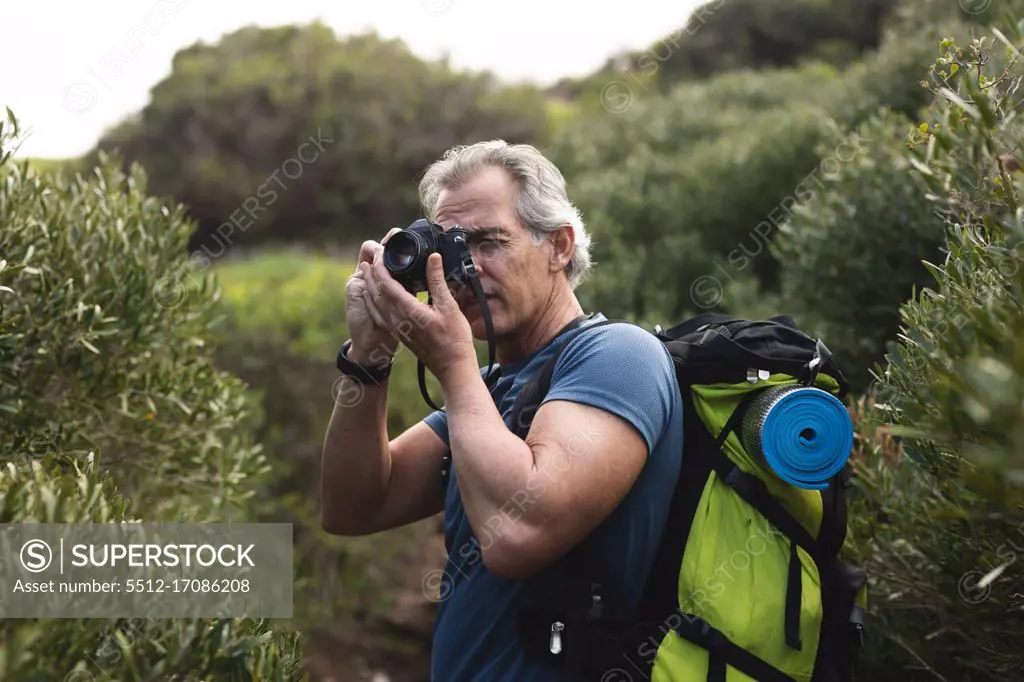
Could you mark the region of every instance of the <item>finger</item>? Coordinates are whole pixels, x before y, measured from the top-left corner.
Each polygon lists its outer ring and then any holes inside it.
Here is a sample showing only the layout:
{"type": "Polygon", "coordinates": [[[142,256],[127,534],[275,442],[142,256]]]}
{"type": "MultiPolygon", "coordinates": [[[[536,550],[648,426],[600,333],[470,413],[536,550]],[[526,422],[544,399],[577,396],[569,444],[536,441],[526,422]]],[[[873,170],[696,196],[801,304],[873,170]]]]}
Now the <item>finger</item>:
{"type": "Polygon", "coordinates": [[[375,270],[372,262],[368,263],[361,263],[360,268],[364,274],[366,289],[369,296],[375,301],[380,301],[382,294],[380,288],[380,284],[375,275],[375,270]]]}
{"type": "Polygon", "coordinates": [[[435,308],[446,310],[456,307],[454,299],[445,279],[442,257],[438,253],[433,253],[428,257],[427,264],[427,282],[435,308]]]}
{"type": "Polygon", "coordinates": [[[374,281],[381,296],[375,299],[378,303],[378,307],[382,309],[387,305],[400,315],[407,315],[414,311],[416,306],[422,305],[415,296],[411,294],[390,275],[381,258],[369,266],[374,281]]]}
{"type": "MultiPolygon", "coordinates": [[[[389,294],[387,284],[378,277],[377,265],[371,264],[362,264],[367,273],[368,283],[365,298],[368,302],[368,310],[372,310],[371,316],[378,325],[385,329],[391,329],[404,314],[400,303],[393,300],[389,294]]],[[[390,281],[401,289],[401,286],[392,280],[390,281]]]]}
{"type": "Polygon", "coordinates": [[[376,271],[372,262],[367,263],[361,263],[360,267],[364,274],[366,288],[367,292],[374,301],[379,301],[381,297],[380,283],[376,275],[376,271]]]}
{"type": "Polygon", "coordinates": [[[362,243],[359,254],[359,262],[373,262],[375,255],[382,247],[378,242],[371,240],[367,240],[362,243]]]}
{"type": "Polygon", "coordinates": [[[386,244],[388,240],[393,235],[398,232],[402,231],[402,228],[395,227],[389,230],[383,239],[382,238],[381,244],[386,244]]]}
{"type": "Polygon", "coordinates": [[[376,325],[383,329],[389,329],[390,327],[385,320],[382,314],[368,291],[363,291],[363,298],[367,312],[376,325]]]}

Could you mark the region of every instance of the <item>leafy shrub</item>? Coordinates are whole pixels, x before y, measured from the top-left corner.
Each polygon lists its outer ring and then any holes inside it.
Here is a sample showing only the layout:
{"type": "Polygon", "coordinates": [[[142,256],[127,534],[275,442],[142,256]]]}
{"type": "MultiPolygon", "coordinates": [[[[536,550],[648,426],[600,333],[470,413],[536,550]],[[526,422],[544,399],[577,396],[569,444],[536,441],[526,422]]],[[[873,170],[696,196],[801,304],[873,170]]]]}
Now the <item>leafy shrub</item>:
{"type": "Polygon", "coordinates": [[[185,229],[181,207],[170,207],[147,196],[142,174],[125,175],[106,166],[90,179],[82,177],[59,185],[45,175],[26,175],[13,167],[0,188],[0,251],[8,261],[0,276],[8,290],[3,297],[3,316],[12,326],[2,344],[7,357],[1,369],[0,408],[8,414],[3,423],[10,454],[41,455],[52,449],[78,457],[95,450],[104,468],[116,473],[119,489],[132,499],[142,501],[148,520],[186,520],[231,519],[245,514],[254,492],[247,480],[266,471],[267,464],[250,434],[255,422],[247,394],[238,378],[216,370],[207,348],[207,335],[216,315],[213,278],[190,275],[183,264],[185,229]]]}
{"type": "MultiPolygon", "coordinates": [[[[1024,130],[1015,114],[1014,88],[1021,78],[1017,56],[1004,68],[1007,38],[994,27],[995,38],[977,39],[962,47],[947,38],[941,48],[947,55],[936,62],[940,106],[932,120],[915,132],[916,170],[932,192],[950,228],[949,257],[941,264],[928,265],[936,284],[901,309],[906,329],[893,349],[884,383],[898,416],[927,437],[920,445],[922,456],[937,465],[945,448],[1012,484],[1024,483],[1018,418],[1024,386],[1021,380],[1020,328],[1024,320],[1022,305],[1024,222],[1020,209],[1016,176],[1021,167],[1014,153],[1024,130]]],[[[1015,41],[1022,33],[1016,23],[1008,31],[1015,41]]]]}
{"type": "MultiPolygon", "coordinates": [[[[925,184],[911,169],[904,138],[913,123],[897,113],[885,112],[859,126],[852,135],[857,144],[850,145],[851,154],[835,156],[794,204],[772,245],[773,254],[785,265],[781,270],[781,294],[787,310],[799,316],[805,326],[815,329],[842,360],[844,372],[858,390],[868,386],[872,364],[882,360],[887,342],[896,337],[900,324],[899,306],[932,279],[923,262],[937,260],[945,243],[945,225],[928,198],[925,184]]],[[[841,145],[847,134],[837,126],[819,153],[823,158],[841,145]]]]}
{"type": "Polygon", "coordinates": [[[799,68],[759,71],[748,69],[725,73],[708,79],[681,84],[658,98],[643,99],[638,96],[642,89],[631,71],[603,76],[604,106],[567,124],[558,137],[553,137],[546,148],[567,177],[610,168],[628,159],[637,146],[648,146],[667,154],[685,154],[694,144],[739,130],[751,124],[751,114],[787,107],[796,102],[825,106],[837,95],[841,80],[835,68],[813,64],[799,68]]]}
{"type": "Polygon", "coordinates": [[[421,61],[401,42],[366,33],[339,39],[329,27],[319,23],[269,28],[243,27],[210,44],[197,43],[174,54],[171,73],[152,88],[152,98],[140,112],[105,135],[85,161],[92,164],[98,150],[119,150],[127,162],[137,162],[146,167],[153,193],[183,202],[200,228],[190,246],[218,257],[228,245],[297,241],[351,244],[383,235],[392,225],[406,226],[419,215],[416,176],[451,145],[498,137],[514,141],[542,141],[548,122],[541,91],[529,86],[505,87],[490,74],[458,72],[446,63],[421,61]]]}
{"type": "MultiPolygon", "coordinates": [[[[166,295],[177,291],[188,228],[180,207],[170,207],[146,195],[145,177],[137,171],[126,175],[107,162],[88,177],[61,178],[14,164],[7,149],[19,132],[12,112],[0,132],[0,324],[0,466],[0,517],[4,523],[206,522],[251,520],[257,509],[253,503],[269,465],[250,435],[252,420],[247,395],[238,379],[216,369],[207,351],[207,333],[215,303],[209,278],[195,283],[188,298],[166,295]]],[[[0,665],[4,680],[56,680],[105,676],[121,680],[165,679],[303,680],[298,635],[261,620],[238,619],[114,620],[116,619],[3,620],[0,665]]]]}
{"type": "MultiPolygon", "coordinates": [[[[283,630],[264,619],[157,619],[135,618],[103,619],[38,619],[26,620],[4,619],[0,623],[0,678],[13,682],[46,680],[61,681],[112,679],[136,682],[153,679],[251,681],[305,680],[298,633],[283,630]]],[[[17,459],[4,452],[4,468],[0,476],[0,519],[5,523],[118,523],[150,520],[128,514],[129,501],[114,492],[110,476],[99,476],[95,464],[74,459],[68,464],[64,452],[55,452],[36,460],[17,459]]]]}
{"type": "Polygon", "coordinates": [[[581,209],[594,238],[595,275],[579,292],[590,307],[615,315],[628,315],[662,322],[707,308],[709,302],[691,290],[707,277],[738,279],[755,275],[761,283],[774,280],[776,265],[764,244],[772,238],[781,203],[820,163],[815,148],[822,135],[830,89],[839,85],[833,71],[810,68],[755,77],[751,73],[731,74],[700,84],[681,86],[665,99],[637,102],[617,118],[608,113],[567,125],[550,154],[566,175],[572,197],[581,209]]]}
{"type": "Polygon", "coordinates": [[[668,91],[681,82],[690,82],[739,70],[763,70],[767,72],[813,60],[825,60],[842,66],[878,45],[882,21],[897,4],[895,0],[706,0],[686,12],[681,21],[647,47],[611,57],[597,73],[583,79],[566,79],[554,87],[557,92],[585,98],[597,97],[604,84],[626,65],[636,75],[635,82],[643,86],[637,95],[654,97],[668,91]]]}
{"type": "Polygon", "coordinates": [[[1019,560],[1024,544],[1024,501],[1020,410],[1024,396],[1021,332],[1024,328],[1024,274],[1019,246],[1024,242],[1015,151],[1023,131],[1015,113],[1021,76],[1018,51],[1024,40],[1024,25],[1014,18],[967,44],[945,38],[928,77],[937,99],[927,125],[912,134],[914,171],[926,184],[948,226],[948,257],[929,267],[936,282],[901,307],[902,330],[880,371],[879,399],[871,419],[902,440],[906,455],[886,470],[859,469],[857,513],[850,515],[857,554],[875,575],[873,625],[881,647],[874,662],[895,671],[924,670],[937,679],[980,680],[1022,679],[1024,668],[1019,642],[1024,630],[1020,590],[1024,568],[1019,560]]]}
{"type": "MultiPolygon", "coordinates": [[[[1023,663],[1018,646],[1012,644],[1022,631],[1014,584],[978,586],[988,569],[988,559],[1016,562],[1024,543],[1020,519],[993,513],[993,499],[974,493],[960,476],[938,476],[921,468],[889,426],[877,423],[877,403],[862,397],[853,408],[857,433],[854,457],[856,487],[850,503],[846,551],[868,572],[870,585],[866,648],[860,675],[865,679],[895,682],[910,679],[1003,680],[1020,679],[1023,663]]],[[[1019,566],[1011,572],[1019,582],[1019,566]]]]}
{"type": "Polygon", "coordinates": [[[843,86],[836,94],[833,116],[843,129],[851,130],[876,114],[881,109],[889,109],[916,121],[932,99],[928,89],[921,87],[922,67],[931,61],[935,54],[934,42],[922,37],[937,35],[965,36],[969,34],[971,25],[969,20],[977,16],[961,12],[958,3],[941,0],[904,0],[895,6],[884,27],[879,48],[848,67],[843,74],[843,86]]]}

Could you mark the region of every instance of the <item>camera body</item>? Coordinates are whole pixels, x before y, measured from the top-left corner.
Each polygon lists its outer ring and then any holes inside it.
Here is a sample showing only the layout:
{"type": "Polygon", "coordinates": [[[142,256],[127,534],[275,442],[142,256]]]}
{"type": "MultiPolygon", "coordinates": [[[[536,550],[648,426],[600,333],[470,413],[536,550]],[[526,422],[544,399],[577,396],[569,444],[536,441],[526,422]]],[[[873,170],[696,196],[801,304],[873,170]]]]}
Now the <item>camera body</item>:
{"type": "Polygon", "coordinates": [[[412,294],[428,290],[426,272],[427,257],[433,253],[440,253],[446,281],[455,281],[462,285],[469,285],[468,279],[475,270],[465,231],[457,226],[445,231],[441,226],[426,219],[418,219],[407,228],[392,235],[384,246],[384,264],[391,276],[412,294]]]}

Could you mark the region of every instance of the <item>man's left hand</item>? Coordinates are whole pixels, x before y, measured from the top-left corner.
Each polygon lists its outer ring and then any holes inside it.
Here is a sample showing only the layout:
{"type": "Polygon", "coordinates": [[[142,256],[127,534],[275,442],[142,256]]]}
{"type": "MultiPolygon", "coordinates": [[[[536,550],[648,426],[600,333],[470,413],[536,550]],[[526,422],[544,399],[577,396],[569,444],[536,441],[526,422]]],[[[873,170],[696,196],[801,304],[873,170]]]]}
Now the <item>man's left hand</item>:
{"type": "Polygon", "coordinates": [[[452,369],[468,365],[476,368],[478,364],[470,324],[456,302],[446,282],[441,256],[435,253],[429,256],[426,267],[428,289],[432,299],[432,305],[427,305],[411,294],[391,276],[380,257],[376,258],[372,265],[365,265],[369,269],[368,286],[371,296],[384,325],[396,338],[406,345],[443,384],[446,376],[452,369]]]}

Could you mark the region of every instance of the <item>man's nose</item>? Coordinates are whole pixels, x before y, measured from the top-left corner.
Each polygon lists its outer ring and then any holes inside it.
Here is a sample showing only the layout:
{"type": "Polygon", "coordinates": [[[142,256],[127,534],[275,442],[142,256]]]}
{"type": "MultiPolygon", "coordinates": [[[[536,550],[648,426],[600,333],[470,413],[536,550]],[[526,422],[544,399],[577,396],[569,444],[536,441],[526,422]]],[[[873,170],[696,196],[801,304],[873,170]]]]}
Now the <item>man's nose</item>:
{"type": "Polygon", "coordinates": [[[478,249],[475,247],[470,247],[470,254],[475,268],[478,274],[483,270],[483,259],[480,254],[478,249]]]}

